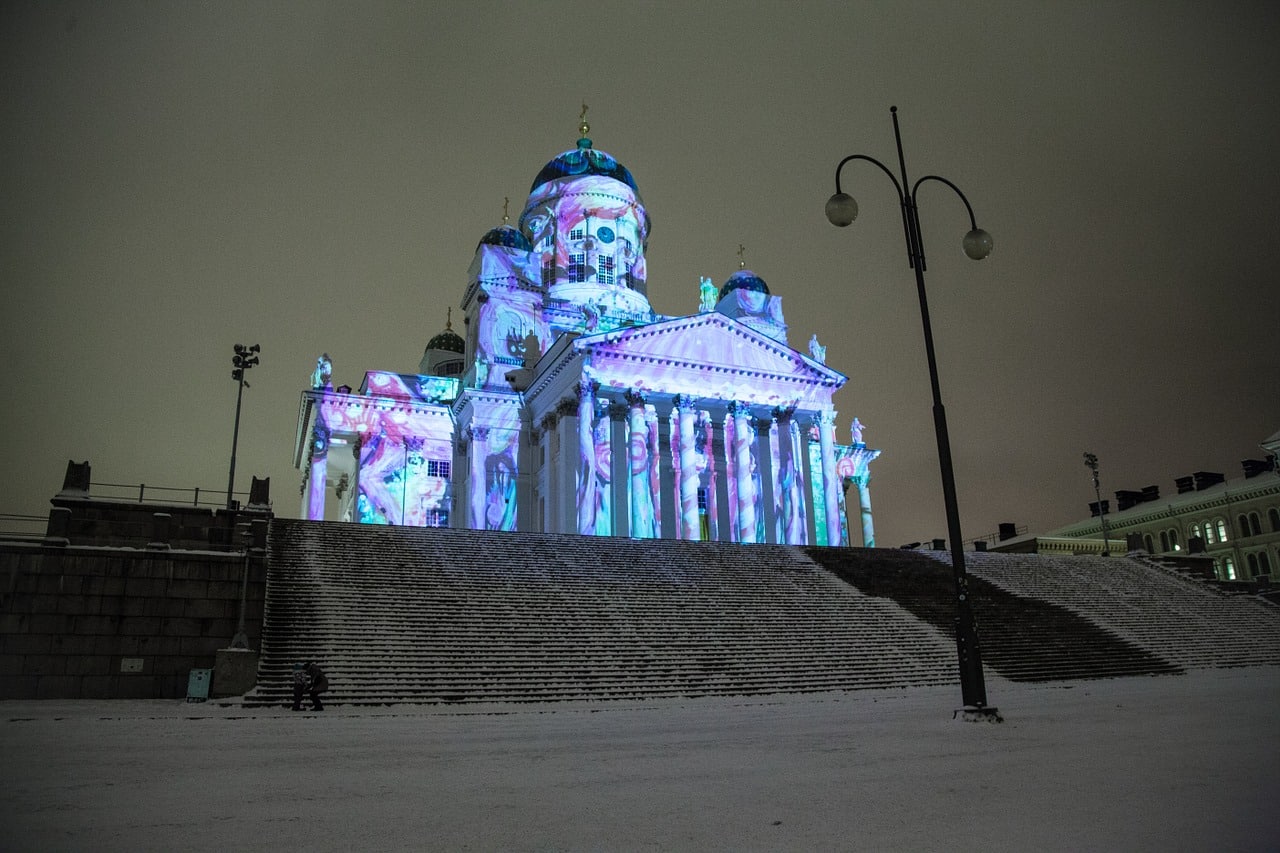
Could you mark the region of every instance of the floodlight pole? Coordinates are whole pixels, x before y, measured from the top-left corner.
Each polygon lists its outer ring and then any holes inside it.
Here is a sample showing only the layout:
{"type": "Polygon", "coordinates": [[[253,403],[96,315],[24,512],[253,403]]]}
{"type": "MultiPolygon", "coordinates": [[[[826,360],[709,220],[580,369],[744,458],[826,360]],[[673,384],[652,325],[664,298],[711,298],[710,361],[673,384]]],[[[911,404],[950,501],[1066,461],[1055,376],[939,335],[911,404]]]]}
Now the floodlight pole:
{"type": "Polygon", "coordinates": [[[827,216],[833,224],[844,228],[857,216],[857,202],[841,191],[840,174],[845,164],[853,160],[866,160],[883,170],[894,184],[899,196],[909,264],[915,274],[933,401],[933,412],[952,565],[956,603],[956,640],[965,718],[1000,720],[996,707],[988,707],[977,629],[970,598],[946,414],[942,400],[924,278],[926,265],[916,199],[919,186],[927,181],[938,181],[950,187],[959,197],[968,211],[971,227],[963,242],[965,252],[972,259],[981,260],[991,252],[991,236],[977,227],[972,208],[962,192],[947,179],[929,174],[912,185],[907,176],[896,106],[891,108],[901,179],[901,185],[890,169],[874,158],[859,154],[849,156],[840,161],[836,171],[836,193],[827,203],[827,216]]]}
{"type": "Polygon", "coordinates": [[[1110,556],[1109,545],[1109,533],[1106,515],[1106,509],[1103,504],[1100,494],[1100,487],[1098,458],[1094,453],[1084,452],[1085,466],[1091,469],[1098,509],[1100,514],[1103,540],[1101,556],[1110,556]]]}
{"type": "Polygon", "coordinates": [[[233,510],[233,493],[240,418],[243,391],[247,384],[244,373],[260,362],[257,354],[260,350],[260,346],[256,344],[248,347],[236,343],[234,350],[232,378],[238,382],[237,403],[234,424],[226,505],[228,511],[233,510]]]}

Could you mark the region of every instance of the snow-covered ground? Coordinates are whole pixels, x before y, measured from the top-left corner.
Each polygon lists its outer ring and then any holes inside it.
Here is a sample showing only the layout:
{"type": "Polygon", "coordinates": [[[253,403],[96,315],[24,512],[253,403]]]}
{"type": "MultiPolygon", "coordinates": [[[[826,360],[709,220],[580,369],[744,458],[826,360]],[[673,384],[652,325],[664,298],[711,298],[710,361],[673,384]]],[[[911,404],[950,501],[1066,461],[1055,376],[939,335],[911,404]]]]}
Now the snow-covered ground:
{"type": "Polygon", "coordinates": [[[861,692],[804,697],[444,710],[423,708],[334,709],[313,715],[166,702],[0,702],[0,745],[5,783],[0,792],[0,850],[235,850],[975,850],[1280,850],[1280,667],[1038,686],[989,680],[988,695],[1006,719],[999,725],[952,720],[959,688],[861,692]]]}

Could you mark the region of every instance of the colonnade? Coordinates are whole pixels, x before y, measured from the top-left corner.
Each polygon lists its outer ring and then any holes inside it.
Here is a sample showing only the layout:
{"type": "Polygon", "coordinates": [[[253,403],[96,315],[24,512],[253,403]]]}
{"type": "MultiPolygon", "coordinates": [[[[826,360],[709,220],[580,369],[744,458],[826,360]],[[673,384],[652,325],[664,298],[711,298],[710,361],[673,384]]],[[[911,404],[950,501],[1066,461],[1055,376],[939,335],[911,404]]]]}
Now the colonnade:
{"type": "Polygon", "coordinates": [[[664,518],[669,519],[671,538],[691,540],[705,539],[743,543],[842,544],[842,491],[838,480],[833,410],[799,413],[795,408],[776,408],[759,417],[760,407],[741,402],[673,395],[665,422],[666,442],[659,442],[664,420],[643,389],[602,395],[596,382],[581,381],[574,404],[560,408],[561,415],[576,414],[576,428],[570,428],[578,449],[573,530],[584,535],[626,535],[638,539],[664,536],[664,518]],[[809,463],[810,428],[815,426],[820,449],[817,471],[809,463]],[[821,513],[828,542],[815,542],[814,513],[821,513]]]}

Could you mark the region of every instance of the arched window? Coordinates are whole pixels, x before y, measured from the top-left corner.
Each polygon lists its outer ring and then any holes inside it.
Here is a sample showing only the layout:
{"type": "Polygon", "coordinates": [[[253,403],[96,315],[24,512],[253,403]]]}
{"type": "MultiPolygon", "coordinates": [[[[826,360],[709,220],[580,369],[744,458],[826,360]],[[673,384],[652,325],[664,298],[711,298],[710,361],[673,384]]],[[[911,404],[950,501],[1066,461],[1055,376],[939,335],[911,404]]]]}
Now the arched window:
{"type": "Polygon", "coordinates": [[[1250,534],[1249,526],[1247,516],[1241,513],[1238,517],[1238,526],[1241,537],[1248,537],[1250,534]]]}
{"type": "Polygon", "coordinates": [[[1204,537],[1206,544],[1211,545],[1216,543],[1216,532],[1212,522],[1206,520],[1203,524],[1204,537]]]}
{"type": "Polygon", "coordinates": [[[1261,527],[1259,515],[1257,512],[1249,512],[1249,518],[1250,534],[1256,536],[1261,534],[1261,527]]]}
{"type": "Polygon", "coordinates": [[[1167,553],[1170,549],[1169,539],[1167,531],[1161,531],[1159,535],[1160,537],[1160,553],[1167,553]]]}
{"type": "Polygon", "coordinates": [[[1259,573],[1262,574],[1270,574],[1271,569],[1268,555],[1266,551],[1258,553],[1259,573]]]}
{"type": "Polygon", "coordinates": [[[1225,518],[1217,518],[1214,523],[1217,531],[1219,541],[1226,543],[1229,537],[1228,528],[1225,518]]]}
{"type": "Polygon", "coordinates": [[[1272,530],[1272,532],[1280,532],[1280,509],[1278,509],[1273,507],[1268,510],[1268,516],[1272,530]]]}
{"type": "Polygon", "coordinates": [[[1246,557],[1249,573],[1251,577],[1256,577],[1259,572],[1258,563],[1258,555],[1255,553],[1249,553],[1246,557]]]}
{"type": "Polygon", "coordinates": [[[1171,550],[1175,551],[1180,550],[1178,529],[1174,528],[1168,531],[1170,540],[1171,550]]]}
{"type": "Polygon", "coordinates": [[[1188,538],[1201,538],[1201,527],[1199,523],[1194,523],[1189,526],[1188,538]]]}
{"type": "Polygon", "coordinates": [[[1229,556],[1226,556],[1223,561],[1223,566],[1224,570],[1223,579],[1230,580],[1237,580],[1233,557],[1229,556]]]}
{"type": "Polygon", "coordinates": [[[1149,553],[1155,553],[1153,539],[1150,534],[1143,534],[1143,539],[1145,550],[1149,553]]]}

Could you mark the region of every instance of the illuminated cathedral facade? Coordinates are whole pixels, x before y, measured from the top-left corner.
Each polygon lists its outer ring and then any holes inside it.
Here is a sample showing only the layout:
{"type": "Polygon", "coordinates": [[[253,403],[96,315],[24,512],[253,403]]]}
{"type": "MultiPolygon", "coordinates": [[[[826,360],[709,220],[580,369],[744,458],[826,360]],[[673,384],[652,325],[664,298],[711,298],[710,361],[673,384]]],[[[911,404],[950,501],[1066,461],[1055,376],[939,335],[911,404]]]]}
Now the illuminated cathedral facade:
{"type": "Polygon", "coordinates": [[[825,351],[813,337],[805,354],[791,347],[779,297],[754,272],[739,268],[720,288],[703,278],[696,314],[668,316],[655,313],[648,300],[645,256],[651,221],[631,173],[609,154],[594,148],[584,120],[577,146],[555,158],[538,173],[515,227],[505,221],[480,239],[461,301],[464,335],[447,328],[430,340],[416,374],[368,371],[359,389],[332,385],[332,366],[323,355],[301,400],[294,464],[302,473],[302,517],[365,523],[760,543],[874,546],[868,466],[880,453],[866,447],[856,418],[849,444],[838,444],[832,397],[847,378],[825,364],[825,351]],[[845,497],[855,500],[856,541],[850,540],[845,497]]]}

